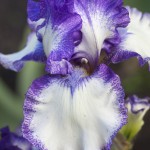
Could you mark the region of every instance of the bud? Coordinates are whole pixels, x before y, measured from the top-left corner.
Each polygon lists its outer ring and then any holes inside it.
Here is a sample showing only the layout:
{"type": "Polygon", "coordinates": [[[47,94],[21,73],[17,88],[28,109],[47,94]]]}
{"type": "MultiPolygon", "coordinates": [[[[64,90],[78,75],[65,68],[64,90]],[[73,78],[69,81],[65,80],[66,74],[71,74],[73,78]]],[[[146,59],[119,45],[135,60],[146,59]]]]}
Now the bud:
{"type": "Polygon", "coordinates": [[[127,140],[131,141],[137,134],[141,129],[144,123],[143,118],[148,110],[149,110],[150,106],[150,99],[149,97],[143,98],[138,98],[138,97],[134,95],[132,96],[128,98],[127,98],[126,102],[126,106],[128,110],[128,123],[121,129],[121,133],[125,136],[127,140]]]}

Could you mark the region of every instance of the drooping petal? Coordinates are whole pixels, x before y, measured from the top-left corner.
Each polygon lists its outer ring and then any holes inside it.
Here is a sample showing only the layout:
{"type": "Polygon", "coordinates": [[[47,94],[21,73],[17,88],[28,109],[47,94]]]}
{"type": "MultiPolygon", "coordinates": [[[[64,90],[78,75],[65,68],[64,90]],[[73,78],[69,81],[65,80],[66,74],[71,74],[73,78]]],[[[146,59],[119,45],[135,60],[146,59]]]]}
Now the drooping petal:
{"type": "Polygon", "coordinates": [[[42,44],[37,38],[35,33],[31,33],[28,38],[28,40],[25,48],[22,50],[18,52],[11,54],[3,55],[5,54],[0,53],[0,64],[7,69],[10,69],[14,71],[19,71],[23,66],[26,61],[31,61],[29,60],[44,62],[46,61],[46,56],[43,50],[43,46],[42,44]]]}
{"type": "Polygon", "coordinates": [[[76,51],[83,51],[87,53],[93,57],[93,60],[96,60],[99,56],[105,40],[108,40],[114,43],[118,43],[120,39],[116,30],[119,27],[126,27],[129,22],[128,11],[123,7],[122,6],[122,0],[75,0],[75,12],[76,12],[81,16],[82,20],[82,29],[81,29],[83,36],[82,42],[76,47],[76,51]]]}
{"type": "Polygon", "coordinates": [[[122,128],[121,133],[129,140],[133,140],[137,134],[141,129],[144,123],[144,120],[143,119],[145,115],[150,108],[150,99],[149,97],[141,98],[140,98],[135,95],[128,97],[126,101],[126,105],[128,110],[128,123],[122,128]]]}
{"type": "Polygon", "coordinates": [[[116,75],[106,66],[102,64],[92,76],[87,76],[84,71],[77,67],[72,74],[65,77],[59,75],[55,76],[46,75],[34,81],[26,94],[26,98],[24,106],[24,120],[22,128],[24,137],[26,137],[31,143],[40,148],[46,150],[60,150],[58,149],[67,150],[102,150],[105,146],[110,147],[109,144],[111,144],[111,139],[115,136],[118,131],[126,122],[126,110],[124,106],[124,93],[120,84],[120,81],[117,75],[116,75]]]}
{"type": "Polygon", "coordinates": [[[119,33],[121,37],[121,42],[118,47],[115,47],[115,49],[117,49],[116,53],[112,59],[112,62],[116,63],[127,59],[131,57],[137,56],[139,60],[140,64],[140,65],[144,65],[145,63],[146,62],[150,60],[150,40],[149,42],[150,36],[150,14],[146,13],[144,14],[136,9],[137,8],[131,8],[127,7],[131,21],[129,25],[128,25],[126,29],[121,29],[123,28],[118,29],[119,33]]]}

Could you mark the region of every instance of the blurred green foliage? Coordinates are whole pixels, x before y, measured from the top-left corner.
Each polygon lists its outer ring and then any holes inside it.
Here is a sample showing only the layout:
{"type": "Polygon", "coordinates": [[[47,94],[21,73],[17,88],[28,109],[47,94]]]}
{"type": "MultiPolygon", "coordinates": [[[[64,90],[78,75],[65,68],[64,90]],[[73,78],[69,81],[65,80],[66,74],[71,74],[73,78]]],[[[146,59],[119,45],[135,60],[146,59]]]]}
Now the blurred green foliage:
{"type": "Polygon", "coordinates": [[[129,5],[129,6],[137,8],[142,11],[145,12],[150,12],[150,1],[148,0],[125,0],[124,3],[125,5],[129,5]]]}

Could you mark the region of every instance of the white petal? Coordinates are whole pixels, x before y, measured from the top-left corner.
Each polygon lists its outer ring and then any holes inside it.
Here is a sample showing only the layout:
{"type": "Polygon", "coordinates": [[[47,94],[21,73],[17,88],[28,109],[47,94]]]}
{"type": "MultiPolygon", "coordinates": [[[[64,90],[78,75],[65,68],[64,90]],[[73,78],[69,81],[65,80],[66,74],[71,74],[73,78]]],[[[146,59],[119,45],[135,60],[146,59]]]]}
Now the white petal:
{"type": "Polygon", "coordinates": [[[120,0],[116,0],[115,2],[111,0],[92,0],[94,1],[88,0],[75,0],[75,12],[76,12],[81,16],[82,20],[82,28],[81,30],[83,34],[83,36],[81,44],[75,49],[78,53],[78,51],[83,51],[90,54],[93,58],[93,59],[97,59],[97,57],[99,57],[102,47],[104,40],[114,38],[117,36],[116,28],[120,26],[123,26],[123,24],[127,24],[128,20],[128,14],[126,10],[122,7],[121,2],[120,0]]]}
{"type": "Polygon", "coordinates": [[[146,13],[144,14],[136,9],[137,8],[130,8],[128,7],[129,14],[131,21],[126,29],[119,29],[119,32],[122,39],[122,41],[119,46],[119,53],[118,53],[116,58],[112,58],[114,59],[113,61],[115,62],[127,59],[134,56],[139,56],[140,60],[140,64],[142,65],[147,61],[150,59],[150,14],[146,13]],[[123,54],[124,53],[126,54],[123,54]]]}
{"type": "Polygon", "coordinates": [[[55,77],[45,76],[33,82],[27,93],[24,108],[25,119],[23,125],[23,134],[31,143],[40,148],[50,150],[102,150],[106,144],[111,144],[111,139],[124,124],[126,121],[126,111],[124,107],[124,94],[120,85],[120,82],[118,78],[110,69],[103,65],[102,65],[97,72],[88,78],[80,78],[84,75],[78,70],[74,72],[73,76],[65,77],[61,77],[59,76],[55,77]]]}
{"type": "Polygon", "coordinates": [[[0,53],[0,64],[7,69],[10,69],[14,71],[19,71],[23,66],[26,61],[37,61],[44,62],[46,59],[46,57],[44,53],[42,43],[37,39],[36,35],[37,34],[33,32],[33,33],[30,34],[28,38],[27,44],[26,44],[25,48],[18,52],[11,54],[9,54],[5,55],[0,53]]]}

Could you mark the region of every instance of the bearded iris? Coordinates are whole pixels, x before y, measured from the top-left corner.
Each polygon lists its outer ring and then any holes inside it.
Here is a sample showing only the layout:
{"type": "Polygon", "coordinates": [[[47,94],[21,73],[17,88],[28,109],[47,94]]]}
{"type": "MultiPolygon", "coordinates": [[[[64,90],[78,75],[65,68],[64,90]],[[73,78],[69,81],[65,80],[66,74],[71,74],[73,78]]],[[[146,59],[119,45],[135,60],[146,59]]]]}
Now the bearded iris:
{"type": "Polygon", "coordinates": [[[7,55],[0,54],[0,62],[5,68],[18,71],[22,68],[25,61],[33,60],[42,62],[46,65],[45,69],[48,74],[34,81],[26,93],[26,97],[24,105],[24,120],[22,128],[24,137],[28,139],[32,144],[41,149],[56,150],[87,150],[110,149],[111,141],[118,131],[126,122],[127,115],[124,103],[124,94],[119,78],[106,64],[100,63],[99,58],[103,49],[106,52],[110,62],[116,63],[134,56],[139,56],[141,65],[149,60],[149,53],[147,53],[150,47],[149,43],[145,40],[141,45],[135,43],[143,36],[150,36],[149,23],[147,14],[142,16],[137,10],[129,8],[123,8],[121,0],[72,0],[68,1],[58,0],[28,0],[28,22],[33,31],[30,35],[26,47],[18,53],[7,55]],[[129,22],[129,15],[131,19],[129,26],[127,26],[129,22]],[[142,27],[137,27],[138,22],[142,27]],[[136,21],[132,20],[136,17],[136,21]]]}

